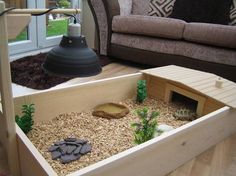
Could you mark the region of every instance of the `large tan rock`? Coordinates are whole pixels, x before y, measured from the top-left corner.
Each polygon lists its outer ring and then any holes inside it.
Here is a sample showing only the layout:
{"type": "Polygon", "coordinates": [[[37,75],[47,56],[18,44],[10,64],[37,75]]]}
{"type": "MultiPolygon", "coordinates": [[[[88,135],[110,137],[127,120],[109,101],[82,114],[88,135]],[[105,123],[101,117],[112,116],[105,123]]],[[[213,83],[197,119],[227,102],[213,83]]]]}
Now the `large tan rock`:
{"type": "Polygon", "coordinates": [[[121,118],[125,116],[125,115],[129,113],[129,109],[125,106],[120,104],[112,103],[105,103],[107,104],[102,104],[95,107],[94,110],[92,114],[95,116],[106,118],[121,118]]]}

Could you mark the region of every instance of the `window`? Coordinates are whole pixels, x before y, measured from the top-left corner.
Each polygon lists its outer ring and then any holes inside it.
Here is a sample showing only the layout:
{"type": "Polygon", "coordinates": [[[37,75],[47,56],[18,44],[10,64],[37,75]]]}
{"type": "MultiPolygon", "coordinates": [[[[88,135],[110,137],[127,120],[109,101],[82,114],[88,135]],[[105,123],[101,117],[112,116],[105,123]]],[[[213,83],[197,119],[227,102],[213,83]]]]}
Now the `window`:
{"type": "MultiPolygon", "coordinates": [[[[35,17],[32,16],[31,22],[27,28],[18,35],[16,39],[13,40],[9,40],[10,55],[18,54],[29,51],[51,47],[56,45],[60,42],[62,35],[67,33],[67,29],[68,17],[62,14],[49,14],[41,16],[35,17]]],[[[79,0],[44,0],[46,1],[40,0],[5,0],[6,7],[27,8],[51,8],[56,6],[59,8],[79,8],[79,0]]]]}

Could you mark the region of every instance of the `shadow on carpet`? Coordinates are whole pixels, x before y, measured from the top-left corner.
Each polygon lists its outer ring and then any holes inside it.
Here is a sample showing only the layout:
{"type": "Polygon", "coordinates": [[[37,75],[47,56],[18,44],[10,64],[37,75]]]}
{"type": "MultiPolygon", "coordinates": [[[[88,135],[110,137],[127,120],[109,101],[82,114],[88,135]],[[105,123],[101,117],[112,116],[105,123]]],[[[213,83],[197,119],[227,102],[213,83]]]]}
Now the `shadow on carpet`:
{"type": "MultiPolygon", "coordinates": [[[[43,68],[42,70],[42,65],[46,59],[46,57],[47,53],[40,53],[40,54],[33,56],[28,56],[17,60],[10,63],[11,69],[12,82],[29,88],[40,90],[42,90],[50,88],[67,81],[71,79],[76,78],[75,76],[67,77],[52,75],[44,72],[43,68]]],[[[112,60],[105,56],[100,56],[100,63],[102,67],[111,63],[113,61],[112,60]]]]}

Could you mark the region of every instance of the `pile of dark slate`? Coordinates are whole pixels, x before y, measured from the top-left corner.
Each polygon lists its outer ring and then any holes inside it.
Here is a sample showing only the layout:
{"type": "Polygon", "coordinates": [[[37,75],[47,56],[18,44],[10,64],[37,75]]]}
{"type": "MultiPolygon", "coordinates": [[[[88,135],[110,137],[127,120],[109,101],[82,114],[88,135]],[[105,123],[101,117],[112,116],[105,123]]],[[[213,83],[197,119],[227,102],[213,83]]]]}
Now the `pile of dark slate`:
{"type": "Polygon", "coordinates": [[[90,144],[89,144],[87,140],[85,140],[74,138],[67,138],[63,140],[55,142],[54,145],[51,146],[48,151],[52,153],[51,154],[53,160],[60,159],[61,163],[65,164],[76,160],[80,159],[81,156],[91,152],[92,148],[90,144]]]}

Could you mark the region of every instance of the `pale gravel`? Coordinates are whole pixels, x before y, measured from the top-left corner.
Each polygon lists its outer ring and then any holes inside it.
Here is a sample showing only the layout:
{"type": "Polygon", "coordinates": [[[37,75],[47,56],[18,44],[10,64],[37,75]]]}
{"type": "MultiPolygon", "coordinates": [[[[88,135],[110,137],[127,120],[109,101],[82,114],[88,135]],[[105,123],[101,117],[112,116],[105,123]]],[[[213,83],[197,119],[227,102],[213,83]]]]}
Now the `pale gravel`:
{"type": "Polygon", "coordinates": [[[135,146],[133,132],[135,131],[130,127],[131,123],[139,121],[135,113],[135,110],[140,109],[144,107],[148,107],[150,111],[159,111],[160,115],[158,118],[158,124],[165,124],[170,125],[176,128],[190,122],[177,120],[173,116],[174,112],[179,108],[177,105],[170,104],[168,105],[162,101],[148,98],[143,104],[136,104],[135,99],[129,99],[123,102],[118,103],[123,104],[130,108],[130,113],[121,119],[106,119],[92,116],[92,112],[84,112],[80,113],[76,112],[67,113],[59,115],[49,122],[43,122],[35,124],[32,131],[28,135],[29,138],[35,146],[52,167],[59,175],[64,175],[73,172],[97,162],[135,146]],[[88,140],[92,145],[92,152],[81,157],[80,160],[74,161],[68,164],[61,164],[59,160],[51,160],[51,154],[47,151],[50,146],[57,141],[69,137],[74,137],[88,140]]]}

